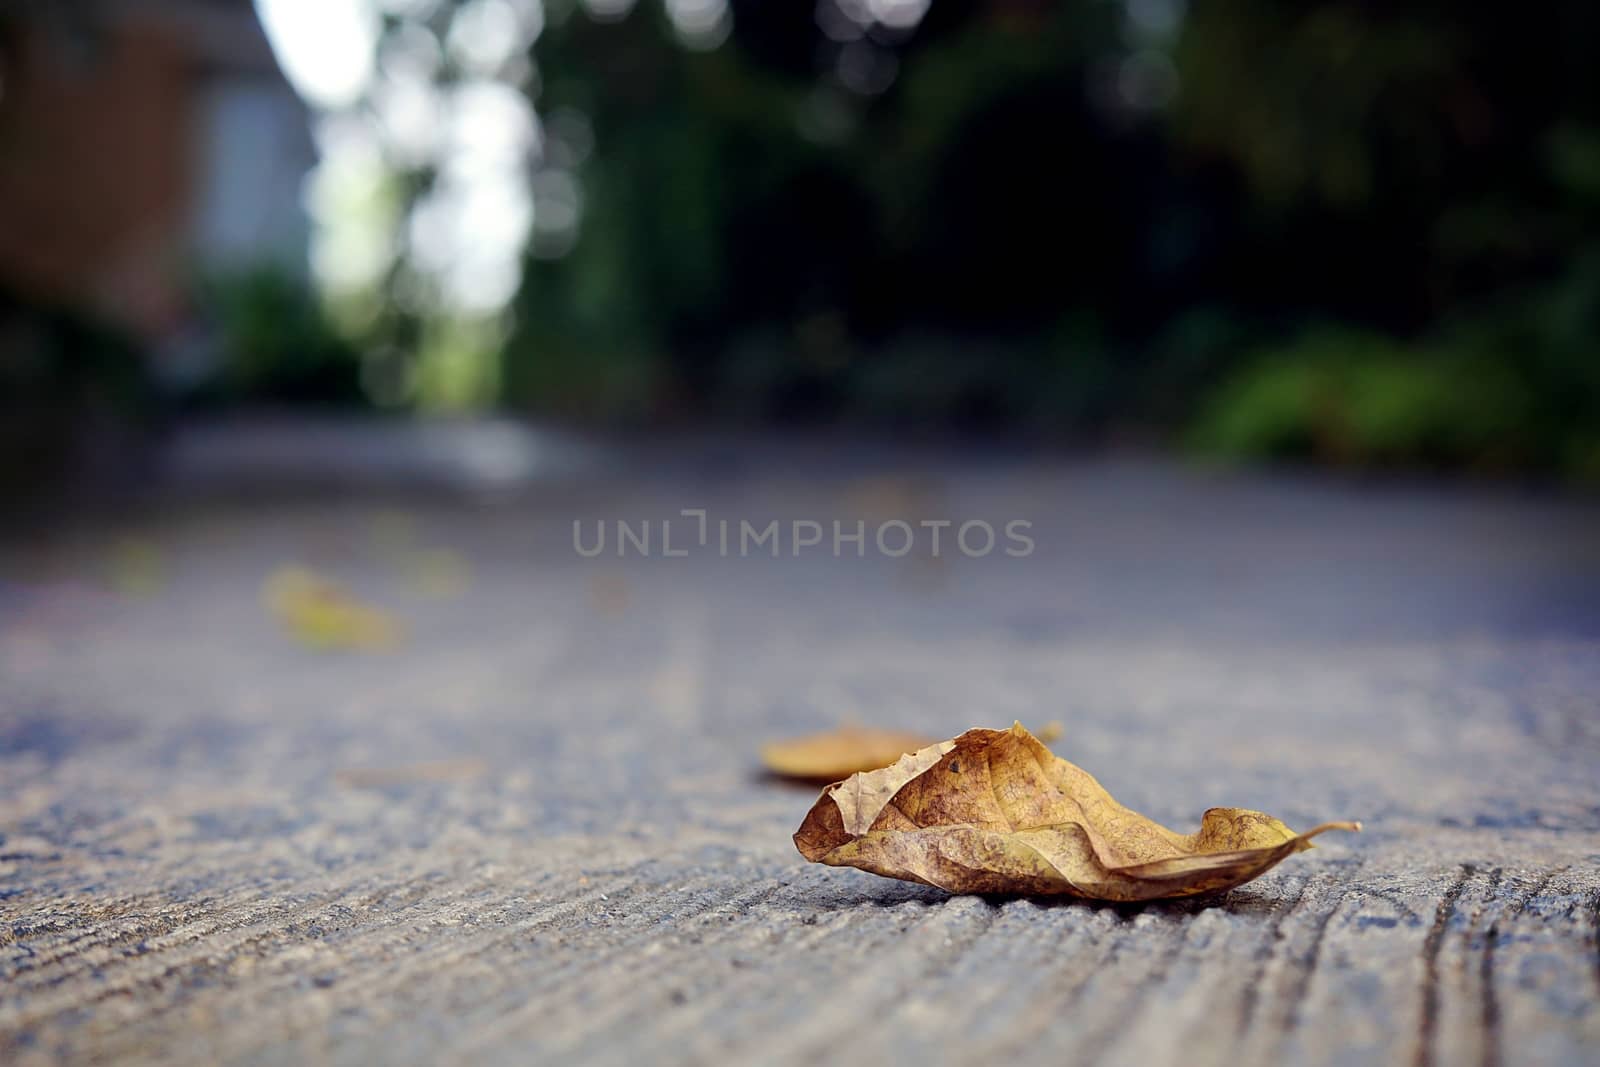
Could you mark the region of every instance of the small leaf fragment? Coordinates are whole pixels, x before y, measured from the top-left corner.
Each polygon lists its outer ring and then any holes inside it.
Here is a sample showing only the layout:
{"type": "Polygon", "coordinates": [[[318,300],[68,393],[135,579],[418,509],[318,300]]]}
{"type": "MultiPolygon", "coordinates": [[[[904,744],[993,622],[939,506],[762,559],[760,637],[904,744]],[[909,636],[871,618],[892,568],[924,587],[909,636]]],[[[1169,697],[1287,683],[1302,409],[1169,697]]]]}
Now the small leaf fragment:
{"type": "Polygon", "coordinates": [[[767,744],[761,750],[762,761],[771,772],[785,777],[815,782],[836,782],[854,773],[887,767],[905,754],[927,747],[933,740],[919,734],[846,725],[833,731],[767,744]]]}
{"type": "Polygon", "coordinates": [[[263,602],[288,633],[303,643],[316,647],[377,649],[391,647],[399,637],[400,627],[388,613],[361,603],[340,585],[303,567],[286,566],[273,573],[263,585],[263,602]]]}
{"type": "Polygon", "coordinates": [[[1181,835],[1119,805],[1089,773],[1054,755],[1019,723],[1005,731],[973,729],[954,739],[907,754],[887,768],[859,773],[826,788],[794,836],[797,848],[808,860],[936,886],[957,893],[1013,893],[1074,896],[1111,901],[1134,901],[1184,896],[1227,889],[1256,878],[1292,853],[1310,848],[1310,838],[1330,829],[1360,830],[1359,822],[1328,823],[1298,835],[1275,818],[1248,809],[1214,808],[1204,813],[1198,833],[1181,835]]]}

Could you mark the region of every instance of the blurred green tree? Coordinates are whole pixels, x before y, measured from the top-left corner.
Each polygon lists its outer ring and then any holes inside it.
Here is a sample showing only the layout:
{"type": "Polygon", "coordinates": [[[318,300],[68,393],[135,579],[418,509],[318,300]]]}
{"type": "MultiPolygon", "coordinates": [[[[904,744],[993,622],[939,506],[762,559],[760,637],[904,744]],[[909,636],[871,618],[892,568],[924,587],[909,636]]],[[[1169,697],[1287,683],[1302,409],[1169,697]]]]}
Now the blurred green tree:
{"type": "MultiPolygon", "coordinates": [[[[544,121],[540,153],[529,174],[534,220],[497,374],[504,401],[522,409],[589,419],[847,419],[940,425],[964,422],[1073,435],[1136,425],[1222,454],[1298,454],[1350,462],[1593,469],[1600,396],[1595,387],[1600,96],[1585,42],[1598,39],[1596,7],[1581,0],[1539,0],[1516,16],[1432,0],[1197,1],[1193,4],[944,0],[928,5],[828,0],[812,5],[549,2],[515,77],[544,121]]],[[[389,34],[452,42],[472,0],[460,0],[417,20],[390,16],[389,34]]],[[[416,300],[389,301],[385,344],[402,348],[416,300]]],[[[473,76],[446,46],[433,78],[445,87],[473,76]]],[[[411,165],[405,185],[413,201],[434,186],[438,165],[411,165]]],[[[403,262],[390,277],[402,298],[415,284],[403,262]]]]}

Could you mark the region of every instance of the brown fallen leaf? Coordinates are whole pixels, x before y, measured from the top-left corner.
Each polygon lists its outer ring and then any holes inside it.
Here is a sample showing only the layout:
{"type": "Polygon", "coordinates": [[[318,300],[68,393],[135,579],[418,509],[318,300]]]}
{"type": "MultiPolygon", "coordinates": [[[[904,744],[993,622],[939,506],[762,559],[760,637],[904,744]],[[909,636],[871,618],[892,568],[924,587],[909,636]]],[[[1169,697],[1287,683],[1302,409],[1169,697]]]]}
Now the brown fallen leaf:
{"type": "Polygon", "coordinates": [[[933,740],[924,735],[846,725],[833,731],[767,744],[761,750],[762,760],[769,770],[780,776],[814,782],[836,782],[854,773],[887,767],[903,755],[929,746],[933,740]]]}
{"type": "Polygon", "coordinates": [[[1292,853],[1311,848],[1310,838],[1330,829],[1360,830],[1360,823],[1335,821],[1298,835],[1273,817],[1245,809],[1213,808],[1204,813],[1198,833],[1178,834],[1118,804],[1089,773],[1055,756],[1019,723],[1008,730],[977,729],[910,754],[880,770],[856,774],[825,789],[793,838],[808,861],[851,867],[961,893],[1063,894],[1117,902],[1186,896],[1230,888],[1256,878],[1292,853]]]}

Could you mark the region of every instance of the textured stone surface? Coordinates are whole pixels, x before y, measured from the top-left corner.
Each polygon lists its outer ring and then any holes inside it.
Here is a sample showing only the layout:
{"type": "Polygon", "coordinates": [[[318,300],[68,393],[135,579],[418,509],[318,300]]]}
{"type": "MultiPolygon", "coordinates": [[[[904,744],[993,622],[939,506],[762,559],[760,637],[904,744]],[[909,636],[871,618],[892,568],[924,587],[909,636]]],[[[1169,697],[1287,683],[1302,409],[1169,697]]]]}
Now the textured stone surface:
{"type": "Polygon", "coordinates": [[[758,470],[731,454],[655,464],[638,476],[541,488],[491,501],[181,500],[115,521],[50,530],[0,550],[0,1062],[563,1062],[822,1062],[845,1041],[859,1062],[1582,1064],[1600,1057],[1600,514],[1594,505],[1508,490],[1359,486],[1298,479],[1217,479],[1138,465],[926,464],[890,473],[814,457],[758,470]],[[845,718],[949,736],[970,725],[1064,722],[1057,750],[1090,770],[1124,803],[1185,830],[1213,803],[1258,807],[1299,826],[1354,817],[1367,824],[1220,898],[1133,908],[962,897],[802,862],[788,839],[816,794],[762,778],[755,753],[764,739],[828,727],[845,718]],[[1037,548],[1030,558],[722,558],[578,559],[571,546],[573,517],[642,519],[697,505],[729,519],[1029,518],[1037,548]],[[319,653],[290,643],[258,606],[261,579],[286,560],[319,566],[406,619],[410,639],[395,653],[319,653]],[[142,597],[110,590],[106,562],[130,536],[160,547],[162,582],[142,597]],[[473,572],[460,596],[439,598],[418,583],[405,546],[449,546],[473,572]]]}

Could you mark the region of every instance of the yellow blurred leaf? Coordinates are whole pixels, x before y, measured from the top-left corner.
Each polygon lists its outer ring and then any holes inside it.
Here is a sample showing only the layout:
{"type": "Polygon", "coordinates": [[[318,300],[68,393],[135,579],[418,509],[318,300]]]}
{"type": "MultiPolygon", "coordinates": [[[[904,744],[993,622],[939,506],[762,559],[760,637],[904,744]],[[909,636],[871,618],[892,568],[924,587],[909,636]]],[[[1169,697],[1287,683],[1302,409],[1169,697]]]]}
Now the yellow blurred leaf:
{"type": "Polygon", "coordinates": [[[847,725],[833,731],[769,744],[762,748],[762,760],[769,770],[782,776],[816,782],[836,782],[856,772],[874,770],[888,766],[905,754],[929,745],[932,739],[920,734],[880,730],[847,725]]]}
{"type": "Polygon", "coordinates": [[[111,547],[108,562],[108,577],[111,588],[119,594],[135,597],[148,596],[159,592],[165,581],[166,566],[162,552],[155,543],[139,538],[123,538],[111,547]]]}
{"type": "Polygon", "coordinates": [[[1230,888],[1254,879],[1291,854],[1311,847],[1310,838],[1329,829],[1360,830],[1359,822],[1328,823],[1298,835],[1276,819],[1256,811],[1215,807],[1204,813],[1198,833],[1181,835],[1119,805],[1089,773],[1054,755],[1019,723],[1004,731],[977,729],[902,757],[890,767],[862,773],[826,788],[793,838],[807,860],[937,886],[956,893],[1016,893],[1130,901],[1185,896],[1230,888]]]}
{"type": "Polygon", "coordinates": [[[263,585],[263,602],[289,634],[305,644],[322,648],[353,648],[374,649],[391,647],[400,637],[400,627],[390,614],[360,602],[335,582],[304,567],[288,566],[275,571],[263,585]]]}

